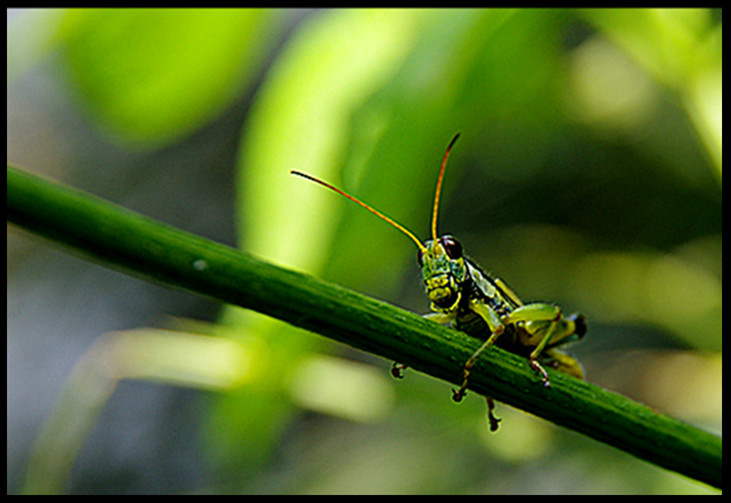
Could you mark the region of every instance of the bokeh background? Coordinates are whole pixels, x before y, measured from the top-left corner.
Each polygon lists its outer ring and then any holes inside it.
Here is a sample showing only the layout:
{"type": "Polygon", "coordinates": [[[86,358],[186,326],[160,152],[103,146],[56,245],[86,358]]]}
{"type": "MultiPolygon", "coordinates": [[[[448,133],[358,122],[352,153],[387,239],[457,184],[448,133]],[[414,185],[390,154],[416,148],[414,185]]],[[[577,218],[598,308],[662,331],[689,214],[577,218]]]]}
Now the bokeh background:
{"type": "MultiPolygon", "coordinates": [[[[721,160],[722,19],[720,10],[217,10],[12,10],[8,11],[7,137],[8,163],[79,188],[184,229],[419,312],[428,312],[412,243],[399,232],[336,195],[288,174],[291,169],[306,171],[341,186],[426,238],[436,175],[445,148],[455,132],[462,132],[448,165],[439,229],[457,235],[473,259],[511,285],[526,300],[548,300],[589,317],[590,334],[570,350],[583,363],[588,379],[707,430],[721,434],[721,160]]],[[[7,492],[44,490],[26,475],[43,462],[63,467],[60,489],[73,493],[476,493],[499,494],[714,493],[712,489],[500,403],[501,432],[487,432],[484,402],[472,394],[459,406],[450,401],[449,385],[411,371],[402,382],[389,377],[389,362],[259,315],[132,278],[83,260],[12,226],[8,227],[7,492]],[[224,385],[212,374],[224,366],[223,354],[203,366],[186,343],[186,338],[229,341],[258,371],[237,373],[224,385]],[[160,351],[142,344],[106,357],[98,341],[130,341],[124,336],[163,327],[169,335],[160,351]],[[127,373],[113,374],[112,386],[96,396],[88,362],[111,368],[121,353],[127,373]],[[78,447],[67,460],[43,443],[75,435],[78,447]],[[164,352],[169,373],[147,371],[162,364],[164,352]],[[67,432],[81,417],[86,427],[67,432]]]]}

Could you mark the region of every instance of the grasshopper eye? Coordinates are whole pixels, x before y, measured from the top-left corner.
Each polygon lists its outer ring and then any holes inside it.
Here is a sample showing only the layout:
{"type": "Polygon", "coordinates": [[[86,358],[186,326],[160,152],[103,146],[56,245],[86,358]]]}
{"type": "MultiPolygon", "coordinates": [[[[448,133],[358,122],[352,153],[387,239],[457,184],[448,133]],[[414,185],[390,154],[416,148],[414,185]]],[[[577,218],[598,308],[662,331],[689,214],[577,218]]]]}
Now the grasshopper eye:
{"type": "Polygon", "coordinates": [[[462,245],[454,237],[449,235],[444,235],[446,236],[441,237],[439,241],[440,244],[446,252],[448,256],[452,259],[457,259],[462,257],[462,245]]]}
{"type": "Polygon", "coordinates": [[[423,265],[423,251],[419,250],[417,256],[417,262],[419,267],[422,267],[423,265]]]}

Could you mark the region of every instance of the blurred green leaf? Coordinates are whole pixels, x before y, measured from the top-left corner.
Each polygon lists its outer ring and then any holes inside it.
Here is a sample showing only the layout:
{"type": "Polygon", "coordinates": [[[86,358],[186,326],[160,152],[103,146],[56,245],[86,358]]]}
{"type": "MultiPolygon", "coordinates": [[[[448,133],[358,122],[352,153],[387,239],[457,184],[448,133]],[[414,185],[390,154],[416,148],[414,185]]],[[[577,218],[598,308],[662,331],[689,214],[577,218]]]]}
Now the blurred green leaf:
{"type": "Polygon", "coordinates": [[[70,78],[74,82],[87,109],[111,133],[121,140],[143,145],[165,144],[191,132],[213,118],[232,102],[256,73],[273,40],[276,31],[272,12],[263,10],[188,9],[69,10],[61,33],[70,78]]]}
{"type": "Polygon", "coordinates": [[[699,134],[708,149],[718,171],[719,179],[722,171],[722,24],[714,22],[711,9],[679,9],[605,9],[584,11],[586,17],[651,73],[657,79],[677,92],[695,123],[699,134]]]}

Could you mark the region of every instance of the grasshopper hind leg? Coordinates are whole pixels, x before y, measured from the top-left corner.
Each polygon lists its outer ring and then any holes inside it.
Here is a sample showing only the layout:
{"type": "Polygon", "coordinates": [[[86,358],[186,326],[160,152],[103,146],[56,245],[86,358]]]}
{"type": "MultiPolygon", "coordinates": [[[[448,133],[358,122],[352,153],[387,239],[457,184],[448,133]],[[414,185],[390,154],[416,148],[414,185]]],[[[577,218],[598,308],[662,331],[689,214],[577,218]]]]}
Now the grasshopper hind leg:
{"type": "Polygon", "coordinates": [[[564,373],[575,377],[584,380],[584,373],[582,367],[576,359],[564,353],[554,349],[550,349],[544,352],[547,362],[549,366],[564,373]]]}

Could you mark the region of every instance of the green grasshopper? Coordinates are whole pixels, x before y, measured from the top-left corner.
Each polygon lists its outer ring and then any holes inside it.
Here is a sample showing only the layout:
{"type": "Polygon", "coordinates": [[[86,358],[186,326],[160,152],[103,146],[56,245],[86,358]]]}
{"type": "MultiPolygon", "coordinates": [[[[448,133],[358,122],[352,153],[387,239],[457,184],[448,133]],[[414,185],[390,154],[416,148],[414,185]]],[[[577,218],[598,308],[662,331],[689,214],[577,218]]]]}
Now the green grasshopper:
{"type": "MultiPolygon", "coordinates": [[[[576,359],[557,350],[558,346],[581,338],[588,331],[585,316],[577,314],[564,318],[560,307],[545,303],[523,303],[504,281],[489,276],[463,254],[462,246],[452,235],[437,236],[437,217],[444,174],[450,151],[459,136],[458,132],[446,148],[438,178],[432,212],[431,239],[423,243],[409,230],[389,217],[340,189],[310,175],[297,171],[291,173],[322,185],[351,200],[398,229],[415,242],[418,248],[418,263],[421,268],[426,292],[433,312],[423,316],[441,324],[452,323],[453,327],[485,341],[465,363],[462,373],[462,384],[458,390],[452,390],[454,401],[460,402],[465,395],[470,372],[479,358],[490,346],[495,345],[518,355],[527,356],[531,368],[539,375],[544,386],[550,387],[549,378],[543,364],[583,380],[583,370],[576,359]]],[[[497,431],[500,419],[494,416],[494,401],[486,396],[491,431],[497,431]]],[[[401,378],[406,365],[394,363],[391,371],[394,377],[401,378]]]]}

